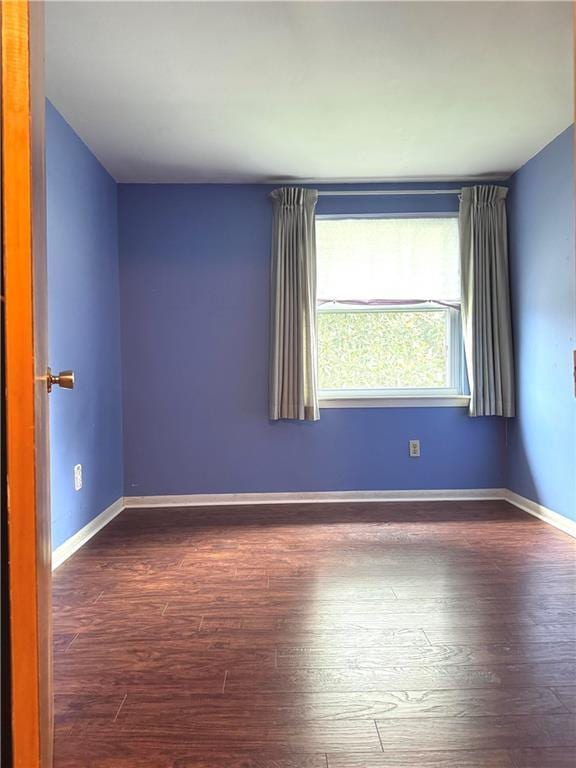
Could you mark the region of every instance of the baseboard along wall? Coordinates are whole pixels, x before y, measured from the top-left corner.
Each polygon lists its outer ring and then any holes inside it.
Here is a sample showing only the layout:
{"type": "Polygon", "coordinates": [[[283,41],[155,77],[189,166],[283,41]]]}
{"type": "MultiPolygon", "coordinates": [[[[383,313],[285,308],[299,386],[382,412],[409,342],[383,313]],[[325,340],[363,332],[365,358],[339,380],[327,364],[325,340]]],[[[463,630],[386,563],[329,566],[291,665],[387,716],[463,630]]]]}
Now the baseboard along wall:
{"type": "Polygon", "coordinates": [[[55,550],[52,557],[53,571],[79,549],[124,509],[223,506],[233,506],[314,503],[379,502],[449,501],[503,500],[573,537],[576,538],[576,523],[541,505],[508,489],[498,488],[494,489],[469,489],[421,490],[314,492],[205,494],[150,496],[133,496],[120,498],[55,550]]]}
{"type": "Polygon", "coordinates": [[[273,504],[325,503],[372,502],[475,500],[483,499],[494,500],[502,499],[505,489],[449,489],[447,490],[398,490],[295,492],[273,493],[242,493],[153,496],[138,496],[124,497],[126,508],[221,506],[273,504]]]}
{"type": "Polygon", "coordinates": [[[524,497],[508,489],[504,489],[503,499],[515,506],[531,515],[536,517],[569,535],[576,538],[576,521],[569,519],[546,507],[526,497],[524,497]]]}
{"type": "Polygon", "coordinates": [[[124,498],[120,497],[86,525],[53,551],[52,556],[52,570],[54,570],[71,556],[120,513],[126,507],[124,498]]]}

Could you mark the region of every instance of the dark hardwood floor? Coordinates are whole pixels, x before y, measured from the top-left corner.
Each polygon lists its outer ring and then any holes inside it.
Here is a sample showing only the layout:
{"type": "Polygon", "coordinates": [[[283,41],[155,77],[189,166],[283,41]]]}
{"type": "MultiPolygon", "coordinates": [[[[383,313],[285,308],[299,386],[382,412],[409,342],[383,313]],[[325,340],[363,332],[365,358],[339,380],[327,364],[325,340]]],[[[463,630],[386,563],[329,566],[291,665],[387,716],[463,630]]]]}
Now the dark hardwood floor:
{"type": "Polygon", "coordinates": [[[54,604],[56,719],[56,768],[576,768],[576,541],[503,502],[432,503],[303,505],[125,511],[54,573],[54,604]]]}

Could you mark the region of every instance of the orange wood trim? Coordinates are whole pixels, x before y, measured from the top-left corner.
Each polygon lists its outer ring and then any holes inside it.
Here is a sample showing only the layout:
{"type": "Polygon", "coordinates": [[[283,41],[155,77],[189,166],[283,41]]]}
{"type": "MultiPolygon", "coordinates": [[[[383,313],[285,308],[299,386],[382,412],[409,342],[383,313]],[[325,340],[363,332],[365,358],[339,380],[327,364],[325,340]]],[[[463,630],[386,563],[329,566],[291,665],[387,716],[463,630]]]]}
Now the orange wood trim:
{"type": "Polygon", "coordinates": [[[13,763],[16,768],[44,768],[51,763],[51,733],[44,734],[41,683],[44,673],[39,652],[43,642],[38,587],[43,575],[39,566],[36,467],[34,306],[33,291],[34,267],[32,247],[32,166],[30,86],[30,9],[27,0],[9,0],[2,3],[2,147],[3,243],[5,302],[6,415],[8,496],[8,534],[12,692],[12,719],[13,763]]]}

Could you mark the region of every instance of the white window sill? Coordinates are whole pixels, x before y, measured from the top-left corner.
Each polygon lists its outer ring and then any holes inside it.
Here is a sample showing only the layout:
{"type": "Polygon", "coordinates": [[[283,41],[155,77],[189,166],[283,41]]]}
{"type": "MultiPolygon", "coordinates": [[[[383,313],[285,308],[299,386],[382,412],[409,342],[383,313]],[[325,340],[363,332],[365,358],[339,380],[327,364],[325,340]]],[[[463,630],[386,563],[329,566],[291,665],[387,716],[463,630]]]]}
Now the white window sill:
{"type": "Polygon", "coordinates": [[[468,395],[391,396],[387,397],[373,396],[336,396],[324,397],[320,393],[319,400],[320,409],[337,408],[371,408],[434,407],[468,407],[470,399],[468,395]]]}

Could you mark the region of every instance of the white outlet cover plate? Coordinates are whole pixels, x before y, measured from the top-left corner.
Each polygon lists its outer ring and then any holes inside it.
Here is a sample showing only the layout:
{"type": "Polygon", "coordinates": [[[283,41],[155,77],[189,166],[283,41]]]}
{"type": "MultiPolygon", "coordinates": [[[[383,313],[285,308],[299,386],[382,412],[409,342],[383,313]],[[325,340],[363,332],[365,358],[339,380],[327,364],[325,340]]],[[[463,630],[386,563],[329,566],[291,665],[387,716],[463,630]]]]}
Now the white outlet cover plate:
{"type": "Polygon", "coordinates": [[[409,440],[409,453],[410,457],[420,457],[420,440],[409,440]]]}
{"type": "Polygon", "coordinates": [[[82,465],[78,464],[74,466],[74,487],[76,491],[80,490],[82,487],[82,465]]]}

